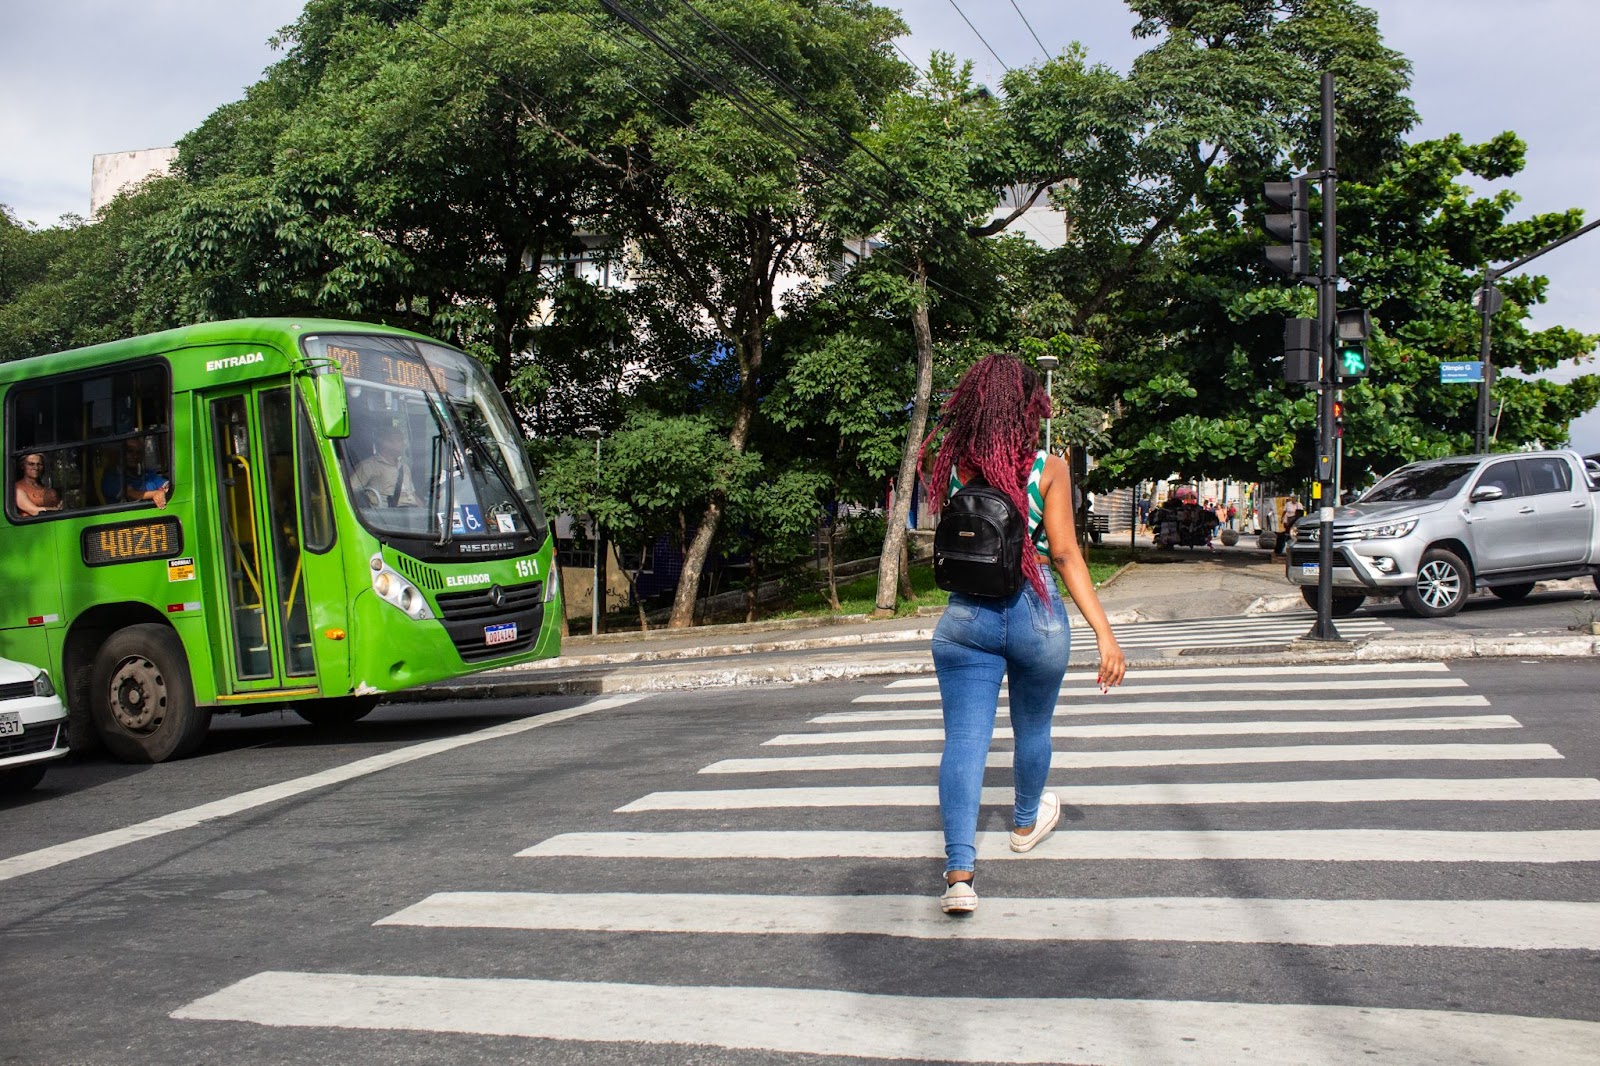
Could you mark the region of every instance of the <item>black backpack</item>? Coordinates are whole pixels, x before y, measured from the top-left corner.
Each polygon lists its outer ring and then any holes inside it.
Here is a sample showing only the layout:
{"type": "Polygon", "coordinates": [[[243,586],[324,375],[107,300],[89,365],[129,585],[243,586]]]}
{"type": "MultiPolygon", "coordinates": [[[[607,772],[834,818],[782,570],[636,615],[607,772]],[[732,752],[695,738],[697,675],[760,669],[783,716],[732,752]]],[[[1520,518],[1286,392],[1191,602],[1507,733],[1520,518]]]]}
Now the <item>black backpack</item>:
{"type": "Polygon", "coordinates": [[[1021,567],[1023,551],[1035,549],[1043,522],[1030,540],[1027,534],[1027,520],[1005,493],[987,484],[982,478],[975,478],[952,495],[943,508],[934,536],[934,578],[939,589],[980,597],[1009,598],[1017,593],[1025,580],[1021,567]]]}

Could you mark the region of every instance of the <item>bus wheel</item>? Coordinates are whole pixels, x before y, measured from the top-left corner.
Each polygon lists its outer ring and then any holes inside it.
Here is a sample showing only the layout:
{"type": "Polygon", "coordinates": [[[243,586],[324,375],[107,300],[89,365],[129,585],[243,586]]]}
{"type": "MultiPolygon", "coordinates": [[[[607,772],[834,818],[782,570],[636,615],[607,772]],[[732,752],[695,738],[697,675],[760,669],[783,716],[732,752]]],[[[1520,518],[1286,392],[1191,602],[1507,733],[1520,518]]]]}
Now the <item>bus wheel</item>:
{"type": "Polygon", "coordinates": [[[113,755],[126,762],[160,762],[189,754],[202,742],[210,725],[211,711],[195,706],[186,654],[176,633],[161,624],[138,624],[117,631],[99,648],[91,670],[89,706],[98,732],[113,755]]]}
{"type": "Polygon", "coordinates": [[[314,726],[325,728],[334,728],[352,724],[369,714],[378,704],[380,698],[375,695],[361,695],[330,698],[292,706],[294,712],[303,719],[314,726]]]}

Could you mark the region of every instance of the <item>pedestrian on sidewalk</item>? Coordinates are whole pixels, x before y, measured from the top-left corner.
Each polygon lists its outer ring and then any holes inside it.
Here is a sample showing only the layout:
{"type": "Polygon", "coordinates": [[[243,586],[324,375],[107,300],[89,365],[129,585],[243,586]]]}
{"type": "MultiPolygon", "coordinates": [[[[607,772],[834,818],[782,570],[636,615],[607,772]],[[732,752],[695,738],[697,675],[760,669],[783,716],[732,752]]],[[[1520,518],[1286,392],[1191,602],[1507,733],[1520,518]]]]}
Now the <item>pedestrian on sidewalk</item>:
{"type": "MultiPolygon", "coordinates": [[[[1096,594],[1075,534],[1071,474],[1065,461],[1038,448],[1040,421],[1051,413],[1051,400],[1037,374],[1011,355],[990,354],[967,371],[941,411],[942,437],[927,484],[947,486],[950,493],[977,476],[1006,494],[1026,520],[1040,554],[1024,549],[1022,563],[1025,580],[1018,592],[1006,599],[952,594],[931,642],[942,704],[945,740],[939,775],[940,809],[945,838],[946,873],[941,905],[945,913],[969,914],[977,905],[974,881],[977,827],[984,773],[996,718],[1001,678],[1007,676],[1013,743],[1014,808],[1010,847],[1015,852],[1028,852],[1054,828],[1061,814],[1058,798],[1044,791],[1052,756],[1052,718],[1069,657],[1070,637],[1065,609],[1049,569],[1053,565],[1097,639],[1100,663],[1097,680],[1103,692],[1123,681],[1125,659],[1096,594]]],[[[925,451],[940,429],[923,442],[925,451]]]]}

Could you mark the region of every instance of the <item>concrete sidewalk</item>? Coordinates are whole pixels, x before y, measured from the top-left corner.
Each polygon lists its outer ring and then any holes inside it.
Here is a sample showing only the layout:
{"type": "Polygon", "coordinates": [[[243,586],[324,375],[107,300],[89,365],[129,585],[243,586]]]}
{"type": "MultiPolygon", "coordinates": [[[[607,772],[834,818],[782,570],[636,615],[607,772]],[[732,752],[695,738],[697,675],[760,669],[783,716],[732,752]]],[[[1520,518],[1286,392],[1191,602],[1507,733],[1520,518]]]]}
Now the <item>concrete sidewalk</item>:
{"type": "MultiPolygon", "coordinates": [[[[567,638],[559,659],[486,673],[395,695],[391,700],[407,701],[658,690],[756,683],[781,683],[932,672],[929,642],[941,608],[925,608],[911,617],[882,620],[861,616],[776,621],[567,638]]],[[[1301,593],[1284,579],[1283,564],[1264,550],[1243,545],[1214,551],[1150,553],[1117,573],[1099,589],[1100,600],[1114,626],[1143,622],[1268,614],[1306,609],[1301,593]]],[[[1423,628],[1351,642],[1300,642],[1273,653],[1219,657],[1183,656],[1183,666],[1261,662],[1437,659],[1501,655],[1550,656],[1600,655],[1600,638],[1568,631],[1464,633],[1450,628],[1423,628]]],[[[1170,655],[1130,655],[1130,666],[1141,669],[1176,665],[1170,655]]],[[[1069,607],[1069,621],[1076,630],[1084,625],[1075,608],[1069,607]]],[[[1086,663],[1080,650],[1074,666],[1086,663]]]]}

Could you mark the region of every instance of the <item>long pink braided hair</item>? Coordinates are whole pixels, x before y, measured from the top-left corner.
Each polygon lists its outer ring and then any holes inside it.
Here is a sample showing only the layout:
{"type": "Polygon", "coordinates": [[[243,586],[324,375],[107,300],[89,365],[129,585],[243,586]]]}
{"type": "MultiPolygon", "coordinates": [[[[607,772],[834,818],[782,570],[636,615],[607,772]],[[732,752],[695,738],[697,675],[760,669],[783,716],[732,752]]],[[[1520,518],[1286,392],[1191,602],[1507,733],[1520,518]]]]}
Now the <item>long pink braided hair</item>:
{"type": "MultiPolygon", "coordinates": [[[[943,436],[931,471],[921,470],[935,513],[942,507],[953,470],[959,467],[977,471],[988,484],[1004,492],[1024,517],[1029,511],[1025,485],[1038,448],[1040,421],[1050,414],[1051,401],[1036,372],[1012,355],[997,352],[984,357],[966,372],[941,409],[940,422],[921,445],[924,460],[930,443],[942,430],[943,436]]],[[[1046,589],[1032,550],[1023,552],[1022,571],[1038,595],[1048,603],[1046,589]]]]}

